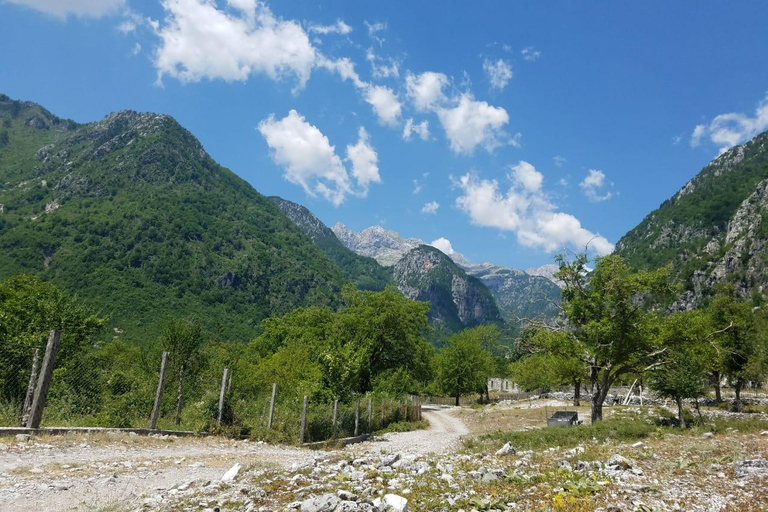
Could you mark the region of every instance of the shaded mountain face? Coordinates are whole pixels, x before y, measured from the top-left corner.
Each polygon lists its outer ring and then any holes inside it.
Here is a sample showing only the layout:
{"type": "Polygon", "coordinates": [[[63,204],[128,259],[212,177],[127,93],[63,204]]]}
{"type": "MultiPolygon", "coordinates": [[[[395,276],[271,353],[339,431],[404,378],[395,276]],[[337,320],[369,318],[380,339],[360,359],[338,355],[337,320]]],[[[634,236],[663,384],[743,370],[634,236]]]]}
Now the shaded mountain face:
{"type": "Polygon", "coordinates": [[[560,295],[560,288],[551,280],[545,277],[530,275],[526,272],[519,270],[487,263],[467,264],[462,266],[467,273],[481,280],[489,290],[494,298],[505,320],[522,325],[527,320],[544,320],[556,317],[559,313],[560,295]]]}
{"type": "Polygon", "coordinates": [[[674,274],[683,284],[684,290],[675,305],[682,310],[694,307],[711,294],[714,286],[724,282],[731,282],[744,298],[757,294],[764,297],[768,281],[768,131],[743,145],[733,147],[714,160],[670,199],[666,201],[618,242],[616,252],[636,268],[649,269],[672,265],[674,274]]]}
{"type": "Polygon", "coordinates": [[[480,280],[468,275],[447,256],[436,248],[423,245],[410,251],[397,262],[392,270],[395,282],[402,293],[411,299],[431,302],[429,315],[431,323],[448,332],[454,332],[464,328],[489,323],[500,323],[502,319],[495,301],[487,288],[480,280]]]}
{"type": "Polygon", "coordinates": [[[375,259],[357,254],[343,245],[336,236],[333,231],[329,228],[304,206],[275,196],[269,197],[285,215],[299,227],[326,256],[338,266],[349,281],[361,289],[380,291],[390,284],[394,284],[390,271],[381,266],[375,259]]]}
{"type": "Polygon", "coordinates": [[[237,176],[215,163],[192,135],[169,116],[128,111],[111,114],[99,122],[80,125],[58,118],[36,104],[19,102],[0,95],[0,279],[19,273],[35,274],[80,297],[110,319],[111,326],[123,329],[125,339],[153,341],[162,324],[170,318],[194,317],[223,339],[250,339],[257,324],[268,315],[283,314],[298,306],[336,304],[339,290],[348,281],[343,273],[307,236],[270,201],[237,176]]]}

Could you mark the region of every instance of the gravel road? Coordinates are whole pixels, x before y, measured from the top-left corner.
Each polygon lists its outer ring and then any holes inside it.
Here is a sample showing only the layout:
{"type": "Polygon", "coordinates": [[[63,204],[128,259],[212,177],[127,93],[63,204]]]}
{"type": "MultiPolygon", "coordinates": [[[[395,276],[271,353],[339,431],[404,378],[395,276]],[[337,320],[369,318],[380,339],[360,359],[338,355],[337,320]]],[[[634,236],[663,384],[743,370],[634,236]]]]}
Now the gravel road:
{"type": "MultiPolygon", "coordinates": [[[[0,512],[11,511],[118,511],[136,509],[145,496],[195,480],[218,481],[226,470],[237,462],[245,466],[288,470],[311,462],[318,454],[310,450],[215,438],[199,439],[150,438],[117,434],[119,435],[42,437],[29,440],[0,439],[0,512]]],[[[348,446],[342,451],[354,454],[382,451],[416,455],[441,454],[456,448],[462,435],[469,433],[462,421],[453,416],[450,408],[424,406],[424,416],[431,423],[428,430],[388,434],[364,443],[348,446]]]]}

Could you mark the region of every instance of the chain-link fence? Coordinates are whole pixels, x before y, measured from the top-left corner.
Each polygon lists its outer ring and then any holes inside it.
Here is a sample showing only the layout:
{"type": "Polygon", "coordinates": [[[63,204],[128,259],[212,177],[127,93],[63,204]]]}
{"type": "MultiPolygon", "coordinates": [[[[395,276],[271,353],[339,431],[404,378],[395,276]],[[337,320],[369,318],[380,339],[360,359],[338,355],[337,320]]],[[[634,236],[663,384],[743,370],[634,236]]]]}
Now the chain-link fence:
{"type": "Polygon", "coordinates": [[[0,427],[104,427],[218,433],[288,443],[325,441],[330,439],[350,437],[383,429],[394,422],[421,420],[420,406],[412,399],[395,400],[390,397],[370,394],[344,401],[304,395],[300,390],[292,387],[264,389],[248,381],[246,368],[236,361],[227,361],[227,368],[218,364],[196,365],[177,360],[169,353],[143,350],[119,343],[110,343],[103,349],[70,353],[59,332],[51,331],[48,336],[2,347],[0,359],[0,427]]]}

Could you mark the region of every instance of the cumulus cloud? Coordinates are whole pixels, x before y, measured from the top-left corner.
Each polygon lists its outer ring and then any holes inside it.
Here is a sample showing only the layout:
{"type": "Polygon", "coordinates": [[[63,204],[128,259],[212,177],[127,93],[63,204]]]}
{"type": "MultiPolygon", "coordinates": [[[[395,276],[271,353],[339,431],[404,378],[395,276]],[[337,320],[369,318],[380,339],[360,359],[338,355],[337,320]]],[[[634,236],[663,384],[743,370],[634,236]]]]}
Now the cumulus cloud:
{"type": "Polygon", "coordinates": [[[425,120],[419,123],[415,123],[413,119],[409,118],[406,122],[404,128],[402,136],[403,140],[410,140],[412,135],[412,134],[416,134],[423,140],[428,140],[430,135],[429,128],[429,123],[425,120]]]}
{"type": "Polygon", "coordinates": [[[727,113],[718,115],[708,124],[697,125],[693,130],[690,143],[692,147],[700,146],[702,138],[707,137],[718,147],[721,154],[731,147],[742,143],[768,129],[768,93],[765,97],[760,101],[753,116],[740,113],[727,113]]]}
{"type": "Polygon", "coordinates": [[[352,32],[352,27],[347,24],[343,21],[339,19],[335,24],[327,25],[323,25],[311,24],[309,27],[309,31],[313,33],[324,35],[331,34],[337,34],[344,35],[348,34],[352,32]]]}
{"type": "Polygon", "coordinates": [[[483,63],[483,69],[487,76],[492,88],[502,91],[513,77],[512,68],[510,64],[501,59],[494,62],[486,58],[483,63]]]}
{"type": "Polygon", "coordinates": [[[346,149],[347,153],[347,159],[352,163],[352,174],[363,191],[359,194],[363,196],[367,195],[369,183],[380,183],[381,179],[379,174],[377,154],[370,144],[370,138],[365,128],[360,127],[358,132],[359,140],[355,145],[348,145],[346,149]]]}
{"type": "Polygon", "coordinates": [[[97,18],[118,12],[120,8],[125,5],[126,0],[4,0],[7,2],[24,6],[64,19],[68,16],[88,17],[97,18]]]}
{"type": "Polygon", "coordinates": [[[538,50],[534,47],[530,46],[522,49],[521,54],[524,60],[531,62],[538,60],[542,55],[541,51],[538,50]]]}
{"type": "Polygon", "coordinates": [[[571,247],[582,250],[586,247],[600,255],[605,255],[613,251],[614,247],[607,239],[582,227],[580,221],[572,215],[558,211],[556,207],[543,192],[538,177],[542,175],[528,162],[520,162],[508,176],[511,184],[506,193],[496,180],[483,180],[469,173],[455,180],[455,184],[463,193],[456,200],[457,207],[467,213],[474,224],[513,232],[521,245],[551,252],[567,247],[571,247]]]}
{"type": "Polygon", "coordinates": [[[451,108],[441,108],[436,112],[450,142],[450,147],[455,153],[468,155],[473,153],[476,147],[480,145],[490,152],[500,145],[500,137],[505,136],[502,127],[508,123],[509,117],[505,109],[498,107],[494,107],[483,101],[478,101],[469,93],[463,93],[460,98],[457,105],[451,108]]]}
{"type": "Polygon", "coordinates": [[[445,100],[443,89],[449,82],[448,77],[442,73],[428,72],[417,75],[410,73],[406,76],[406,87],[407,93],[413,103],[414,107],[419,111],[424,111],[433,110],[445,100]]]}
{"type": "Polygon", "coordinates": [[[393,126],[398,124],[402,108],[401,104],[394,92],[389,87],[377,85],[368,85],[365,89],[364,97],[366,102],[370,104],[382,123],[393,126]]]}
{"type": "Polygon", "coordinates": [[[601,195],[600,191],[606,186],[605,179],[605,175],[601,170],[590,169],[587,175],[579,185],[586,196],[591,202],[601,202],[609,199],[612,197],[612,193],[608,191],[601,195]]]}
{"type": "Polygon", "coordinates": [[[443,237],[437,239],[432,241],[429,245],[433,246],[445,254],[449,256],[453,255],[455,252],[450,241],[443,237]]]}
{"type": "Polygon", "coordinates": [[[205,79],[221,79],[227,81],[243,81],[253,74],[262,73],[275,80],[290,76],[296,77],[299,88],[303,87],[309,78],[317,57],[316,51],[303,28],[294,21],[285,21],[274,16],[268,7],[253,0],[226,0],[229,9],[224,9],[214,0],[161,0],[165,13],[165,20],[156,23],[156,33],[161,41],[155,56],[154,64],[158,72],[158,80],[167,75],[185,82],[193,82],[205,79]]]}
{"type": "Polygon", "coordinates": [[[273,160],[284,169],[285,180],[300,186],[311,196],[321,195],[336,206],[343,202],[347,194],[366,196],[369,183],[380,182],[377,164],[377,155],[370,146],[367,133],[363,128],[359,133],[360,139],[356,145],[347,147],[347,159],[352,163],[354,176],[359,187],[353,188],[348,172],[329,140],[316,126],[310,124],[296,110],[291,110],[285,118],[277,120],[273,114],[259,124],[258,129],[270,148],[273,160]]]}
{"type": "Polygon", "coordinates": [[[438,209],[440,205],[436,201],[432,201],[427,203],[422,207],[421,212],[427,214],[436,214],[438,209]]]}

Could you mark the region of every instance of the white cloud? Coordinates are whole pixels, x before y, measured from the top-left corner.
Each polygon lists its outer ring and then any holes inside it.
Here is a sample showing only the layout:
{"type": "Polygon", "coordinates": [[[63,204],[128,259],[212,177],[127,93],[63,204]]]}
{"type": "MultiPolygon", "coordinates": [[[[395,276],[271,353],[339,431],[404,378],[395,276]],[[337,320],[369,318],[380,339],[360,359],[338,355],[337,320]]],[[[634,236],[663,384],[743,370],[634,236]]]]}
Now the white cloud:
{"type": "Polygon", "coordinates": [[[443,237],[433,240],[429,245],[430,245],[436,248],[445,254],[449,256],[453,255],[455,252],[450,241],[443,237]]]}
{"type": "Polygon", "coordinates": [[[128,34],[136,31],[137,25],[131,20],[123,20],[117,27],[118,31],[124,34],[128,34]]]}
{"type": "Polygon", "coordinates": [[[456,199],[456,206],[468,214],[473,224],[514,232],[519,243],[524,246],[542,249],[549,253],[569,246],[583,251],[587,247],[601,255],[607,254],[613,251],[614,246],[603,237],[589,231],[582,227],[578,219],[569,214],[557,211],[557,208],[537,185],[538,179],[523,181],[520,177],[530,178],[536,170],[526,162],[520,162],[515,168],[522,170],[518,173],[510,173],[511,185],[505,194],[496,180],[482,180],[471,174],[466,174],[455,181],[456,186],[461,189],[462,195],[456,199]]]}
{"type": "Polygon", "coordinates": [[[693,148],[699,146],[703,137],[708,136],[712,143],[718,146],[721,154],[732,147],[748,140],[768,129],[768,93],[759,103],[753,116],[740,113],[729,113],[717,115],[708,125],[701,124],[696,126],[692,133],[690,144],[693,148]]]}
{"type": "Polygon", "coordinates": [[[436,201],[432,201],[427,203],[422,207],[421,212],[427,214],[436,214],[438,209],[440,205],[436,201]]]}
{"type": "Polygon", "coordinates": [[[419,182],[419,181],[415,179],[413,180],[412,180],[414,184],[413,194],[418,194],[423,188],[423,187],[419,182]]]}
{"type": "Polygon", "coordinates": [[[382,46],[386,39],[379,35],[380,32],[386,31],[387,27],[387,22],[381,22],[369,23],[368,21],[364,21],[365,26],[367,27],[368,33],[370,38],[376,41],[382,46]]]}
{"type": "Polygon", "coordinates": [[[394,93],[389,87],[377,85],[368,85],[365,90],[364,99],[373,107],[374,111],[378,116],[381,122],[388,125],[393,126],[397,125],[402,109],[401,104],[394,93]]]}
{"type": "Polygon", "coordinates": [[[285,118],[276,121],[274,114],[260,123],[258,128],[271,150],[273,161],[284,168],[284,176],[287,181],[299,185],[311,196],[321,195],[336,206],[344,202],[347,193],[363,197],[367,194],[368,184],[379,181],[376,152],[370,146],[367,132],[362,128],[359,133],[359,140],[356,145],[347,147],[347,159],[352,162],[354,176],[359,186],[357,190],[353,189],[348,172],[329,140],[317,127],[310,124],[296,110],[291,110],[285,118]]]}
{"type": "Polygon", "coordinates": [[[116,13],[119,9],[125,5],[126,0],[4,0],[7,2],[24,6],[64,19],[71,15],[81,17],[86,17],[99,18],[103,16],[116,13]]]}
{"type": "Polygon", "coordinates": [[[535,49],[535,47],[529,46],[521,50],[521,54],[524,60],[531,62],[538,60],[542,55],[541,51],[535,49]]]}
{"type": "Polygon", "coordinates": [[[297,22],[277,19],[266,6],[253,0],[227,0],[227,4],[235,10],[221,10],[215,0],[161,0],[165,11],[165,18],[162,23],[157,23],[156,32],[161,41],[154,60],[160,81],[166,74],[185,82],[194,82],[203,79],[222,79],[226,81],[244,81],[252,74],[262,73],[273,79],[277,80],[293,75],[298,82],[298,87],[303,87],[308,79],[317,57],[316,52],[303,28],[297,22]]]}
{"type": "Polygon", "coordinates": [[[414,123],[413,119],[409,118],[406,122],[404,128],[402,136],[403,140],[410,140],[413,133],[417,134],[422,140],[428,140],[430,135],[429,128],[429,123],[425,120],[419,123],[414,123]]]}
{"type": "Polygon", "coordinates": [[[137,55],[142,52],[142,47],[140,43],[136,42],[132,51],[133,55],[137,55]]]}
{"type": "Polygon", "coordinates": [[[343,81],[350,80],[357,89],[365,89],[368,85],[361,80],[358,74],[355,70],[355,64],[348,58],[342,58],[335,60],[331,60],[319,55],[317,62],[317,66],[339,74],[343,81]]]}
{"type": "Polygon", "coordinates": [[[366,59],[371,64],[372,74],[374,78],[382,78],[399,77],[399,64],[395,59],[389,58],[382,58],[376,55],[372,48],[369,48],[366,53],[366,59]]]}
{"type": "Polygon", "coordinates": [[[567,159],[559,155],[557,155],[553,157],[553,163],[558,167],[562,167],[567,161],[567,159]]]}
{"type": "Polygon", "coordinates": [[[470,93],[464,93],[455,107],[439,109],[437,113],[441,123],[450,141],[450,147],[456,153],[471,155],[479,144],[491,153],[500,143],[499,137],[505,135],[501,128],[510,120],[505,108],[494,107],[483,101],[476,101],[470,93]]]}
{"type": "Polygon", "coordinates": [[[445,100],[445,96],[442,90],[449,82],[448,77],[442,73],[428,72],[417,75],[410,73],[406,76],[406,90],[413,103],[415,108],[419,111],[433,110],[445,100]]]}
{"type": "Polygon", "coordinates": [[[492,88],[500,90],[504,89],[513,76],[511,65],[500,58],[495,62],[488,59],[485,59],[483,63],[483,68],[491,84],[492,88]]]}
{"type": "Polygon", "coordinates": [[[605,175],[601,170],[590,169],[587,175],[579,185],[588,199],[592,202],[601,202],[610,199],[612,195],[611,191],[607,191],[602,195],[600,195],[600,191],[605,185],[605,175]]]}
{"type": "Polygon", "coordinates": [[[368,191],[368,187],[370,183],[381,183],[378,166],[378,159],[377,154],[370,144],[369,135],[363,127],[360,127],[358,132],[359,140],[355,145],[348,145],[346,149],[347,153],[347,159],[352,163],[352,174],[363,191],[358,195],[366,196],[368,191]]]}
{"type": "Polygon", "coordinates": [[[335,24],[327,25],[321,25],[311,24],[309,27],[309,31],[313,33],[322,34],[320,35],[335,34],[345,35],[352,32],[352,27],[347,24],[343,21],[339,19],[335,24]]]}
{"type": "Polygon", "coordinates": [[[511,177],[513,181],[522,185],[524,189],[530,192],[539,192],[543,183],[543,175],[535,169],[535,167],[529,163],[521,160],[519,163],[511,168],[512,172],[512,176],[511,177]]]}

